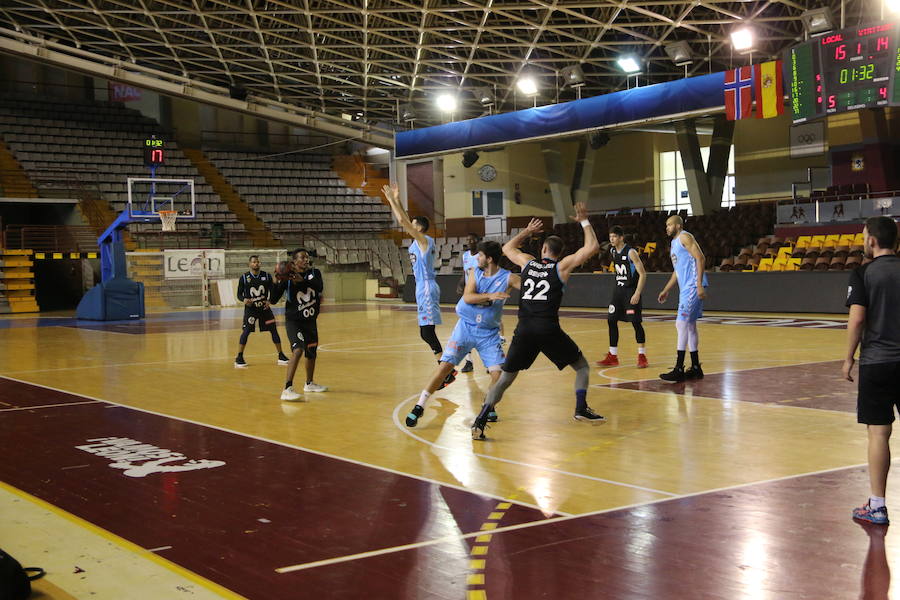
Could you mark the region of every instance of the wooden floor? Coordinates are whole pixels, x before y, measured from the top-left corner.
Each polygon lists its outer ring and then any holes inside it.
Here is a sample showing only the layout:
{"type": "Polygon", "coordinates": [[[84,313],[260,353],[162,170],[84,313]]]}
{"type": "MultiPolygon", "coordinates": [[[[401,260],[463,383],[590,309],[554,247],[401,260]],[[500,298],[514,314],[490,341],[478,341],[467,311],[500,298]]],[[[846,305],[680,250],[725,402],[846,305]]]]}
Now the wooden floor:
{"type": "MultiPolygon", "coordinates": [[[[647,314],[649,369],[638,370],[631,326],[620,325],[622,367],[592,370],[588,403],[609,422],[595,426],[573,421],[573,372],[556,370],[543,356],[510,387],[486,442],[473,442],[468,429],[490,381],[481,366],[435,396],[415,430],[402,421],[435,365],[418,332],[414,311],[402,304],[361,303],[327,306],[319,321],[321,343],[316,380],[331,389],[300,404],[278,401],[284,376],[267,333],[251,335],[245,355],[249,369],[232,368],[241,322],[238,310],[167,313],[128,323],[80,323],[64,315],[0,319],[0,471],[0,546],[26,564],[47,568],[38,598],[493,598],[887,598],[890,561],[900,548],[879,530],[865,530],[849,520],[850,508],[866,499],[865,430],[855,422],[855,386],[840,379],[840,361],[846,344],[842,316],[709,315],[699,326],[705,380],[670,387],[656,379],[674,363],[675,328],[669,313],[647,314]],[[103,453],[121,437],[179,455],[168,464],[188,467],[168,472],[142,472],[139,460],[103,453]]],[[[567,310],[561,322],[592,364],[608,350],[605,312],[567,310]]],[[[437,334],[446,342],[456,317],[447,311],[437,334]]],[[[516,325],[512,311],[503,317],[508,338],[516,325]]]]}

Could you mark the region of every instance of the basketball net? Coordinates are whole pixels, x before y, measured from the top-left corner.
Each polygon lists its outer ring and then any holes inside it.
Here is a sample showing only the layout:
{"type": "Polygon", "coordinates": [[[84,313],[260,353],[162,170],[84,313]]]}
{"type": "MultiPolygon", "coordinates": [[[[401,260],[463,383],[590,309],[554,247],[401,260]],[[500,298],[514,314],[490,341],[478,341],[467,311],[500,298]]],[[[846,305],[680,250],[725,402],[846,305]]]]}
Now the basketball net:
{"type": "Polygon", "coordinates": [[[159,215],[163,232],[171,232],[176,231],[176,222],[178,214],[177,211],[170,211],[158,211],[158,215],[159,215]]]}

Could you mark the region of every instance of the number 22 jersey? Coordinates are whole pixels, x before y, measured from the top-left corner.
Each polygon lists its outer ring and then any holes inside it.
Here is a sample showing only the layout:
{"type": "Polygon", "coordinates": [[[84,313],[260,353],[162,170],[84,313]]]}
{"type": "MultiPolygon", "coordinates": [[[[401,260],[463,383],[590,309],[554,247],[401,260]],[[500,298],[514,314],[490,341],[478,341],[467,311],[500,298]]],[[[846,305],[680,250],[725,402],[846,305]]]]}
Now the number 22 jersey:
{"type": "Polygon", "coordinates": [[[523,268],[521,274],[521,284],[518,316],[520,323],[538,327],[545,326],[558,327],[559,311],[565,286],[559,276],[558,269],[558,262],[551,259],[530,260],[523,268]]]}

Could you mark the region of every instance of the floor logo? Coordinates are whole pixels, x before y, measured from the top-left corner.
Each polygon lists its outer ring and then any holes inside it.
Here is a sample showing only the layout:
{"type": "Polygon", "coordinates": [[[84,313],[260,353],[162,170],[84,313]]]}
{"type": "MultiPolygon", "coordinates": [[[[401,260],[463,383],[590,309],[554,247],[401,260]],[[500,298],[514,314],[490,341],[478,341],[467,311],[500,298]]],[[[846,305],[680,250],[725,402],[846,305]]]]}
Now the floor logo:
{"type": "Polygon", "coordinates": [[[189,459],[183,454],[128,438],[114,437],[91,438],[86,445],[76,446],[77,449],[112,460],[110,467],[124,470],[124,475],[131,477],[142,477],[154,473],[166,473],[215,468],[226,464],[223,460],[189,459]]]}

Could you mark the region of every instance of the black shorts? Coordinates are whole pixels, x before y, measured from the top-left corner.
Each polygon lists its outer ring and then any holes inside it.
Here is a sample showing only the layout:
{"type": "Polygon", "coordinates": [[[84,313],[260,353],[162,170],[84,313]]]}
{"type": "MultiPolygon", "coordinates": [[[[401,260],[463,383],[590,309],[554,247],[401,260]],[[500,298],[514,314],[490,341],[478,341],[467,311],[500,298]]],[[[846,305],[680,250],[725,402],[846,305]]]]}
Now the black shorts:
{"type": "Polygon", "coordinates": [[[866,365],[860,365],[858,377],[858,389],[857,410],[858,422],[869,425],[889,425],[895,420],[895,407],[900,407],[900,386],[898,382],[900,378],[900,362],[891,362],[866,365]]]}
{"type": "Polygon", "coordinates": [[[319,340],[316,320],[303,320],[287,319],[285,327],[292,351],[299,349],[303,350],[308,358],[315,356],[314,348],[317,348],[319,340]]]}
{"type": "Polygon", "coordinates": [[[636,304],[632,305],[630,301],[637,288],[629,288],[616,286],[613,292],[612,300],[609,306],[609,320],[615,320],[638,323],[642,321],[641,310],[642,312],[642,299],[636,304]]]}
{"type": "Polygon", "coordinates": [[[582,354],[576,343],[558,326],[549,328],[542,327],[536,328],[525,326],[520,322],[515,331],[502,370],[508,372],[516,372],[530,368],[538,355],[542,353],[561,370],[577,361],[582,354]]]}
{"type": "Polygon", "coordinates": [[[258,323],[260,331],[276,331],[276,321],[275,316],[271,308],[263,309],[255,309],[245,308],[243,320],[243,328],[251,332],[255,331],[258,323]]]}

